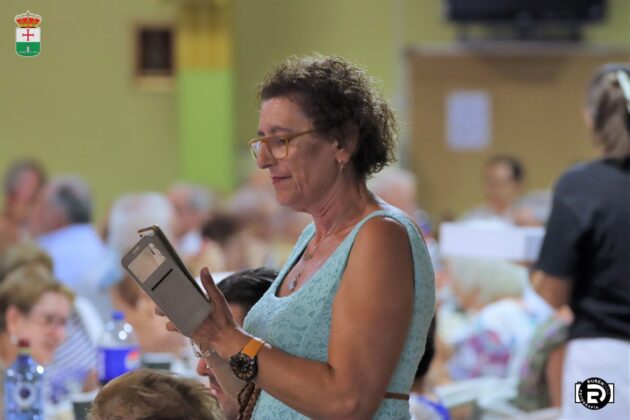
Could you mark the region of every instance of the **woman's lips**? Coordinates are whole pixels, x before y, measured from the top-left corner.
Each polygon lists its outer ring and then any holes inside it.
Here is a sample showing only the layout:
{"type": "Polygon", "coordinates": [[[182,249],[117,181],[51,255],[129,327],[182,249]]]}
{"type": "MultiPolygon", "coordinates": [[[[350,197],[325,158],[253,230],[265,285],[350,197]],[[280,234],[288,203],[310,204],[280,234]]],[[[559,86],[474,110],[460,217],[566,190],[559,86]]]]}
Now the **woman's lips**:
{"type": "Polygon", "coordinates": [[[220,386],[219,384],[214,381],[211,381],[208,388],[213,395],[217,396],[223,394],[223,390],[220,386]]]}
{"type": "Polygon", "coordinates": [[[277,176],[273,176],[271,177],[272,183],[274,185],[285,180],[289,179],[289,177],[277,176]]]}

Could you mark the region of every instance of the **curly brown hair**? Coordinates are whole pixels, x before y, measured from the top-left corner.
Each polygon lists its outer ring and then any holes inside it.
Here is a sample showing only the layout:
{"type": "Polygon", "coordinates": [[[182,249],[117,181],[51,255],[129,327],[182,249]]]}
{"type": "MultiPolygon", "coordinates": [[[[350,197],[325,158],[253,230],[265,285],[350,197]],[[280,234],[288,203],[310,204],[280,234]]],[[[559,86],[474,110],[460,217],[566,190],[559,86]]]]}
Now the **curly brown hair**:
{"type": "Polygon", "coordinates": [[[258,95],[259,104],[269,99],[279,97],[289,97],[299,103],[306,116],[312,120],[313,127],[319,135],[336,140],[343,146],[350,129],[358,129],[359,142],[352,160],[357,174],[364,178],[378,172],[394,161],[395,138],[398,131],[398,126],[394,114],[375,86],[375,82],[362,68],[339,57],[327,57],[317,55],[304,57],[292,57],[279,64],[268,73],[259,88],[258,95]]]}

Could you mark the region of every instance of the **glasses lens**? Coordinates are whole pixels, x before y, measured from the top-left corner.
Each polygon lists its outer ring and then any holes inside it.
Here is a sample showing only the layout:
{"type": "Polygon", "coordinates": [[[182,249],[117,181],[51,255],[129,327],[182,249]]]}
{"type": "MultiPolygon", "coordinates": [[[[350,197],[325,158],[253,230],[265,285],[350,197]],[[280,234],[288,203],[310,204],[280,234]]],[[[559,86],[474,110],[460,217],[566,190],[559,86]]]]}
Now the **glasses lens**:
{"type": "Polygon", "coordinates": [[[286,157],[286,143],[284,138],[280,137],[273,137],[268,139],[267,143],[270,152],[272,156],[276,159],[281,159],[286,157]]]}
{"type": "Polygon", "coordinates": [[[261,145],[261,141],[255,141],[250,144],[250,150],[252,155],[254,159],[257,159],[261,145]]]}
{"type": "Polygon", "coordinates": [[[287,153],[287,144],[286,140],[282,137],[270,137],[263,139],[259,139],[251,143],[250,148],[253,158],[257,159],[264,144],[266,145],[268,153],[275,159],[282,159],[286,157],[287,153]]]}

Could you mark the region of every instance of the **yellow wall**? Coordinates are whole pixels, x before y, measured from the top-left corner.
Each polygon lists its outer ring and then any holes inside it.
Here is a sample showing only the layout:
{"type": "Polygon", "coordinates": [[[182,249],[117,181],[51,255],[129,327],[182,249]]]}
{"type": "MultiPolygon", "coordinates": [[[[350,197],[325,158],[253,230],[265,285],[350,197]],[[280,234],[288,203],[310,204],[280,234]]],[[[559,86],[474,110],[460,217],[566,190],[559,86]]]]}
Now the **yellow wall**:
{"type": "Polygon", "coordinates": [[[175,117],[175,91],[143,91],[135,86],[132,79],[133,63],[133,29],[137,23],[174,22],[174,6],[171,2],[142,0],[111,2],[79,0],[66,0],[59,2],[44,0],[21,1],[17,0],[3,0],[0,16],[2,39],[0,47],[0,172],[4,173],[9,162],[20,157],[31,156],[40,159],[52,173],[79,173],[89,181],[95,193],[97,216],[102,215],[112,199],[125,192],[162,188],[178,175],[175,117]],[[27,8],[42,16],[42,48],[40,56],[31,58],[18,57],[14,51],[14,15],[25,12],[27,8]]]}
{"type": "MultiPolygon", "coordinates": [[[[20,0],[3,0],[0,17],[4,29],[0,49],[0,172],[4,172],[9,162],[20,156],[34,156],[41,159],[52,173],[79,172],[94,186],[99,217],[112,199],[124,192],[163,188],[198,162],[184,158],[179,165],[177,92],[173,90],[149,91],[140,89],[132,82],[133,54],[132,36],[134,25],[141,22],[175,23],[177,9],[185,0],[138,0],[107,2],[92,0],[31,0],[27,4],[20,0]],[[27,8],[43,16],[42,53],[40,57],[29,59],[17,57],[13,49],[13,17],[27,8]]],[[[452,42],[456,31],[442,19],[442,0],[233,0],[234,25],[235,145],[240,152],[234,172],[243,174],[253,166],[243,144],[256,130],[257,117],[254,97],[256,86],[271,65],[289,55],[316,52],[338,54],[363,64],[372,75],[383,80],[383,92],[401,109],[404,105],[404,50],[409,45],[452,42]]],[[[588,39],[601,43],[626,44],[630,38],[630,1],[611,0],[611,19],[609,23],[587,30],[588,39]]]]}

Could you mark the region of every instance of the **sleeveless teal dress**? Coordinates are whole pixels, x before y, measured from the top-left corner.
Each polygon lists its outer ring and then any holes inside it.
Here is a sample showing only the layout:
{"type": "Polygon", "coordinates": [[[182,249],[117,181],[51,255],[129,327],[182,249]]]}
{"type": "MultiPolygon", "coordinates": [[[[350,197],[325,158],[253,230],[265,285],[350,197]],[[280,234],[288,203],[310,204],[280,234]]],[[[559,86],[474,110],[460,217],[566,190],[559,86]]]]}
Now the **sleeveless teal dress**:
{"type": "MultiPolygon", "coordinates": [[[[274,347],[296,356],[323,362],[327,360],[333,302],[357,234],[365,222],[374,217],[388,217],[396,220],[406,228],[412,249],[414,267],[415,297],[412,323],[399,361],[387,390],[389,392],[408,394],[412,386],[416,370],[423,354],[429,325],[434,312],[435,298],[434,276],[427,248],[414,223],[402,212],[393,208],[376,211],[362,219],[308,282],[290,296],[277,297],[276,292],[283,279],[297,261],[314,235],[315,229],[312,223],[303,231],[292,253],[269,290],[249,312],[244,323],[245,330],[267,342],[274,347]]],[[[282,420],[307,418],[263,391],[258,399],[253,416],[256,420],[282,420]]],[[[408,401],[384,399],[374,418],[379,420],[390,419],[410,419],[408,401]]],[[[388,278],[383,278],[383,291],[387,292],[388,278]]]]}

